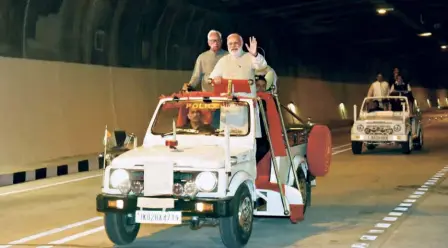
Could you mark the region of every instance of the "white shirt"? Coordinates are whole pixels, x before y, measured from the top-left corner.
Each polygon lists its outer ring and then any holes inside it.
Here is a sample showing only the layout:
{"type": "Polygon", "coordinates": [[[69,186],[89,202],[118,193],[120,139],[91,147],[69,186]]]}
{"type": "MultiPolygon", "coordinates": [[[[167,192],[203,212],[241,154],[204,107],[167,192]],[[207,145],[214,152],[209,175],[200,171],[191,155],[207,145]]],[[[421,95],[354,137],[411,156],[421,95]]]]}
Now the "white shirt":
{"type": "MultiPolygon", "coordinates": [[[[228,54],[224,56],[218,61],[210,75],[210,78],[221,77],[224,79],[232,79],[247,80],[252,79],[255,83],[255,70],[259,70],[263,69],[268,65],[265,59],[259,52],[256,58],[249,53],[243,51],[241,56],[237,57],[233,56],[232,54],[228,54]]],[[[256,98],[256,84],[254,83],[250,85],[251,93],[239,93],[234,95],[243,96],[256,98]]]]}
{"type": "Polygon", "coordinates": [[[380,82],[378,81],[376,81],[370,86],[368,96],[378,97],[387,96],[389,95],[389,86],[388,82],[384,81],[380,82]]]}
{"type": "MultiPolygon", "coordinates": [[[[259,70],[263,69],[267,67],[267,63],[264,57],[260,53],[255,57],[249,53],[242,51],[242,55],[238,57],[233,56],[232,54],[228,54],[224,56],[218,61],[210,75],[210,78],[221,77],[224,79],[247,80],[251,79],[254,83],[250,85],[251,93],[235,93],[236,96],[243,96],[255,98],[257,97],[257,94],[255,80],[255,70],[259,70]]],[[[257,138],[261,137],[261,127],[260,118],[255,118],[255,135],[257,138]]],[[[257,106],[255,109],[255,116],[258,117],[259,115],[259,110],[257,106]]]]}

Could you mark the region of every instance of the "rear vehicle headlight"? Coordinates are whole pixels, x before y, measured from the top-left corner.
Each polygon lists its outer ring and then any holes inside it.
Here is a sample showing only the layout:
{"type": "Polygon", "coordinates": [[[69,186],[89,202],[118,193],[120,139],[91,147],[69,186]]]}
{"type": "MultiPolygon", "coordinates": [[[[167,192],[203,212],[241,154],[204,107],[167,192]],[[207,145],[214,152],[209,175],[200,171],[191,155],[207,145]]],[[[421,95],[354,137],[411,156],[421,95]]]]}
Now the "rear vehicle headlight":
{"type": "Polygon", "coordinates": [[[360,132],[362,132],[364,130],[364,126],[361,124],[360,124],[357,126],[357,130],[360,132]]]}
{"type": "Polygon", "coordinates": [[[398,132],[401,131],[401,126],[397,124],[397,126],[396,124],[393,128],[394,132],[398,132]]]}
{"type": "Polygon", "coordinates": [[[197,187],[200,191],[209,192],[213,191],[216,187],[218,182],[217,178],[215,174],[211,172],[201,172],[196,178],[195,183],[197,187]]]}

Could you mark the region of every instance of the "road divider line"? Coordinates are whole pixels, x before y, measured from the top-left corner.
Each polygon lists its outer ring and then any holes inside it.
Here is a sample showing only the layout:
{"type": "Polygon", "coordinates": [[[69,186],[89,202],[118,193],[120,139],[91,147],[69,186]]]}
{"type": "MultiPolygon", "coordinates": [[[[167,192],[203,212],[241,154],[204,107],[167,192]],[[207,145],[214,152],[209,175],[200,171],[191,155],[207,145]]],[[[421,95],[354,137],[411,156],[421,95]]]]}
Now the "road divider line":
{"type": "Polygon", "coordinates": [[[38,239],[44,237],[64,231],[90,223],[104,219],[100,216],[93,218],[74,223],[58,228],[52,229],[48,231],[43,232],[36,234],[8,243],[8,245],[0,245],[0,248],[6,248],[10,247],[14,245],[24,244],[24,243],[38,239]]]}
{"type": "Polygon", "coordinates": [[[377,223],[375,224],[374,229],[367,231],[368,234],[361,235],[357,243],[352,244],[351,248],[366,248],[370,246],[374,241],[390,227],[401,217],[405,216],[405,215],[417,201],[419,199],[427,192],[430,187],[435,187],[437,184],[440,179],[444,179],[445,174],[448,172],[448,166],[446,166],[439,171],[415,191],[405,199],[397,206],[395,207],[393,211],[388,213],[388,215],[382,219],[384,222],[377,223]],[[385,230],[380,233],[375,230],[385,230]],[[379,235],[370,235],[374,232],[379,235]]]}
{"type": "Polygon", "coordinates": [[[39,246],[36,248],[50,248],[55,247],[52,245],[59,245],[64,244],[71,241],[99,232],[105,229],[104,228],[103,226],[95,228],[79,233],[63,238],[59,240],[53,241],[49,243],[51,245],[45,246],[39,246]]]}

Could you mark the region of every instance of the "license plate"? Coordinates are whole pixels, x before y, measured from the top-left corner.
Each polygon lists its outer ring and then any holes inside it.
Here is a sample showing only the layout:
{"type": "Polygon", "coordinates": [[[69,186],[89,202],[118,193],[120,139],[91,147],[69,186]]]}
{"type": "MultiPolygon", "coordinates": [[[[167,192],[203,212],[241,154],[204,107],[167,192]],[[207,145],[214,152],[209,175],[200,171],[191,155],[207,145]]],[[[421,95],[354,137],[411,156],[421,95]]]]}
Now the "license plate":
{"type": "Polygon", "coordinates": [[[379,140],[383,141],[384,140],[388,140],[388,136],[378,135],[372,135],[368,136],[368,139],[371,140],[379,140]]]}
{"type": "Polygon", "coordinates": [[[136,215],[135,219],[136,223],[158,224],[181,224],[182,222],[182,212],[178,211],[152,211],[138,210],[137,212],[136,210],[136,215]]]}

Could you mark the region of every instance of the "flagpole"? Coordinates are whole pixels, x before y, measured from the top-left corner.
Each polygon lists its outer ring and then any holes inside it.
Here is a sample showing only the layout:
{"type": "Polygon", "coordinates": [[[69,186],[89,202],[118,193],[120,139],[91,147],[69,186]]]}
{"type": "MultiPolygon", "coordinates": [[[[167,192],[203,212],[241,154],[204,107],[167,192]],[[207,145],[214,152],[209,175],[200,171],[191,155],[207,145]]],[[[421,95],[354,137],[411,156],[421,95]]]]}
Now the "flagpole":
{"type": "Polygon", "coordinates": [[[107,169],[106,168],[106,161],[107,149],[108,133],[107,126],[106,124],[105,130],[104,143],[103,141],[104,146],[103,161],[103,170],[107,169]]]}

